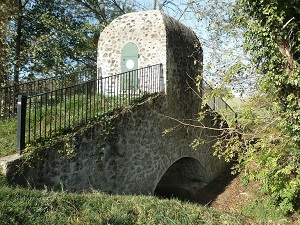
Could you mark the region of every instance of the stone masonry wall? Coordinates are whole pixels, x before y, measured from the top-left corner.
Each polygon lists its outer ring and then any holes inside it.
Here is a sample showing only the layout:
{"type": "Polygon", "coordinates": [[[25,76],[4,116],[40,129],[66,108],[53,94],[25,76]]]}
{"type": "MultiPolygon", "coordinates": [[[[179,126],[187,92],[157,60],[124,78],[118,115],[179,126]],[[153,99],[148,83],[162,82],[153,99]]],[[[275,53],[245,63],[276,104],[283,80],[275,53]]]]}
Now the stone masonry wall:
{"type": "Polygon", "coordinates": [[[101,68],[103,76],[108,76],[118,74],[121,72],[121,51],[124,45],[129,42],[136,44],[139,50],[139,68],[162,63],[165,69],[166,63],[166,36],[165,25],[163,22],[163,14],[158,11],[149,11],[147,12],[138,12],[125,14],[117,18],[108,25],[103,31],[100,36],[98,44],[98,49],[97,68],[101,68]]]}
{"type": "MultiPolygon", "coordinates": [[[[214,131],[181,126],[175,121],[163,115],[166,110],[166,96],[160,96],[133,108],[118,112],[118,116],[114,118],[108,126],[104,127],[99,123],[78,132],[71,138],[70,142],[62,141],[54,146],[38,150],[31,158],[35,158],[29,167],[24,163],[18,163],[23,166],[23,172],[10,178],[13,182],[39,188],[45,188],[59,190],[78,191],[95,189],[111,193],[153,194],[157,184],[170,166],[180,159],[190,157],[197,160],[204,170],[199,174],[199,180],[206,182],[210,181],[223,171],[225,164],[213,156],[212,137],[218,134],[214,131]],[[208,142],[200,145],[197,151],[189,147],[194,138],[201,136],[208,142]],[[164,130],[175,128],[170,132],[163,135],[164,130]],[[66,155],[67,151],[72,153],[66,155]]],[[[207,117],[203,122],[207,127],[212,125],[211,118],[207,117]]],[[[190,169],[181,169],[189,178],[190,169]]]]}
{"type": "MultiPolygon", "coordinates": [[[[126,43],[131,42],[137,45],[139,53],[138,66],[140,68],[150,65],[163,64],[163,92],[166,92],[173,102],[178,100],[178,93],[187,90],[187,83],[193,87],[195,86],[194,77],[201,74],[202,66],[202,51],[200,42],[192,30],[171,17],[157,10],[146,11],[130,13],[121,16],[114,20],[104,29],[99,38],[98,47],[97,68],[101,68],[101,74],[103,77],[121,73],[121,50],[126,43]]],[[[187,92],[190,97],[194,92],[187,92]]]]}

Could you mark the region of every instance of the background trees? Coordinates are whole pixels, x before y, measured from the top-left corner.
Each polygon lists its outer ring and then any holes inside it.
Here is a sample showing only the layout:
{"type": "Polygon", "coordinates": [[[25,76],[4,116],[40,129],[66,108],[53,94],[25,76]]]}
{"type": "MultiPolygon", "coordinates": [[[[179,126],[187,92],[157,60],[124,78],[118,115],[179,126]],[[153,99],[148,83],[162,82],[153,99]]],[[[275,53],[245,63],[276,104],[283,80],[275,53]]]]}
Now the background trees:
{"type": "Polygon", "coordinates": [[[119,15],[127,12],[132,9],[122,1],[112,0],[103,1],[87,0],[74,0],[70,1],[62,0],[48,0],[44,1],[36,0],[17,0],[9,1],[5,0],[0,4],[1,30],[0,54],[1,56],[1,67],[0,71],[1,83],[10,78],[14,80],[14,83],[18,83],[20,79],[29,79],[39,77],[46,77],[66,74],[81,69],[85,68],[95,69],[96,61],[96,53],[99,34],[106,24],[119,15]]]}
{"type": "Polygon", "coordinates": [[[245,177],[249,180],[255,180],[260,182],[262,191],[273,199],[285,212],[292,211],[299,207],[300,197],[300,104],[299,99],[300,95],[299,44],[299,34],[300,14],[299,1],[267,0],[237,0],[232,12],[232,18],[235,26],[243,30],[243,48],[249,60],[249,65],[252,69],[250,76],[256,79],[256,90],[248,100],[248,106],[240,113],[239,124],[239,131],[244,138],[240,139],[236,137],[219,141],[216,147],[219,155],[229,159],[238,159],[237,169],[247,172],[245,177]]]}

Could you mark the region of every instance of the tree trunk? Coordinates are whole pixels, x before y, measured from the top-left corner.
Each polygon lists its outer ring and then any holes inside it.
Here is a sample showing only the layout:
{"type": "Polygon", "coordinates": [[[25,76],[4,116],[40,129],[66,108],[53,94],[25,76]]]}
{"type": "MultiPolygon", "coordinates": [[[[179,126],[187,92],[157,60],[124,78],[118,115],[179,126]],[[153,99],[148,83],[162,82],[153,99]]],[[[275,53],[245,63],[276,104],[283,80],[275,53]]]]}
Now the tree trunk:
{"type": "Polygon", "coordinates": [[[157,0],[154,0],[153,5],[153,9],[156,10],[157,2],[157,0]]]}
{"type": "Polygon", "coordinates": [[[7,31],[9,22],[8,19],[8,9],[7,2],[4,2],[4,3],[0,9],[0,22],[1,20],[0,27],[0,86],[3,84],[7,83],[8,79],[8,47],[6,43],[7,35],[8,32],[7,31]]]}
{"type": "Polygon", "coordinates": [[[22,1],[20,0],[18,0],[18,6],[17,25],[17,33],[15,41],[16,46],[15,47],[14,73],[14,83],[16,86],[19,82],[20,65],[21,47],[22,29],[22,13],[23,15],[22,1]]]}

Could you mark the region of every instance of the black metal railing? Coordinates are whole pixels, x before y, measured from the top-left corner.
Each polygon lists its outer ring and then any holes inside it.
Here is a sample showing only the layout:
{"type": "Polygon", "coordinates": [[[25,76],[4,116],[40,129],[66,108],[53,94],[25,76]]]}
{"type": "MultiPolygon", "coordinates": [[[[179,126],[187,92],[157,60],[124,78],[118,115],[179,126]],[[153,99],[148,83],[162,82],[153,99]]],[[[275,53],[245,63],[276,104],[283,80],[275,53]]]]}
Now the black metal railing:
{"type": "MultiPolygon", "coordinates": [[[[223,98],[219,97],[216,97],[212,96],[214,97],[209,97],[209,99],[207,101],[207,105],[213,110],[217,112],[224,117],[224,118],[227,122],[234,121],[234,123],[237,123],[237,114],[232,108],[223,98]]],[[[203,80],[202,83],[202,88],[203,94],[209,94],[213,89],[207,82],[203,80]]]]}
{"type": "Polygon", "coordinates": [[[18,125],[17,150],[21,153],[26,144],[33,144],[39,141],[48,139],[76,128],[94,119],[104,115],[117,108],[120,108],[134,103],[142,99],[146,96],[160,92],[162,89],[162,64],[151,66],[107,77],[102,77],[78,84],[46,92],[32,96],[28,96],[19,95],[18,100],[18,125]]]}
{"type": "Polygon", "coordinates": [[[17,112],[17,99],[18,95],[22,95],[33,96],[43,93],[52,91],[56,89],[62,88],[87,81],[96,78],[96,73],[93,71],[82,71],[62,76],[52,77],[53,78],[38,79],[21,83],[15,85],[9,84],[3,87],[0,87],[0,120],[7,119],[15,116],[17,112]]]}

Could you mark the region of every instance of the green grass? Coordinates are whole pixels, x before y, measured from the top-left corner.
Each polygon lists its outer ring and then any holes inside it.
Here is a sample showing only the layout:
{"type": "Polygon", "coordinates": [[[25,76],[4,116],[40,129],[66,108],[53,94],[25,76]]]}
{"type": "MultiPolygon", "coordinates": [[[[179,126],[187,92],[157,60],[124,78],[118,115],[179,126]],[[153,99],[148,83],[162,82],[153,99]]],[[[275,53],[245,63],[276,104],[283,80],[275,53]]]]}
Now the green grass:
{"type": "Polygon", "coordinates": [[[233,214],[222,213],[212,209],[194,204],[184,203],[178,200],[162,200],[152,196],[108,195],[97,191],[90,193],[71,193],[33,190],[18,188],[11,188],[6,185],[1,177],[0,188],[0,224],[50,224],[54,225],[57,224],[61,225],[66,224],[114,224],[118,225],[133,224],[167,224],[189,225],[196,224],[245,224],[250,221],[245,217],[233,214]]]}
{"type": "Polygon", "coordinates": [[[247,99],[243,99],[235,97],[236,98],[226,99],[225,100],[230,107],[237,112],[243,108],[243,107],[246,103],[247,99]]]}
{"type": "Polygon", "coordinates": [[[281,210],[277,207],[271,201],[267,199],[263,200],[258,200],[250,202],[242,206],[240,211],[242,215],[252,218],[255,218],[259,223],[263,223],[267,221],[270,223],[283,224],[287,224],[289,221],[281,210]]]}
{"type": "Polygon", "coordinates": [[[68,224],[104,224],[119,225],[154,224],[152,225],[163,224],[168,225],[172,224],[176,225],[225,224],[229,225],[260,224],[299,224],[295,216],[294,222],[289,218],[284,217],[278,210],[271,205],[261,202],[256,201],[246,206],[241,210],[241,214],[220,212],[214,209],[199,205],[180,201],[176,199],[160,199],[154,196],[111,195],[96,191],[88,193],[78,193],[56,192],[44,190],[37,190],[9,187],[4,177],[0,176],[0,225],[13,224],[27,225],[38,224],[49,224],[53,225],[57,224],[61,225],[68,224]]]}
{"type": "Polygon", "coordinates": [[[14,154],[16,151],[16,142],[17,124],[17,120],[15,119],[10,119],[8,120],[0,121],[0,157],[6,156],[12,154],[14,154]]]}

